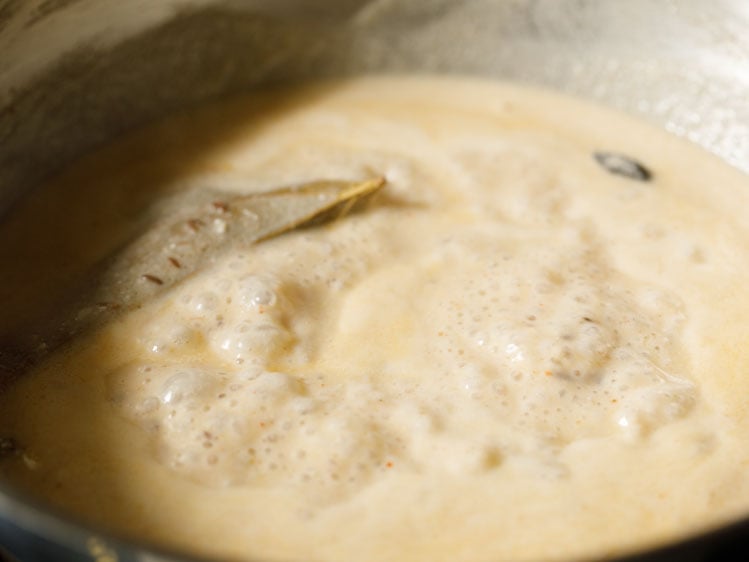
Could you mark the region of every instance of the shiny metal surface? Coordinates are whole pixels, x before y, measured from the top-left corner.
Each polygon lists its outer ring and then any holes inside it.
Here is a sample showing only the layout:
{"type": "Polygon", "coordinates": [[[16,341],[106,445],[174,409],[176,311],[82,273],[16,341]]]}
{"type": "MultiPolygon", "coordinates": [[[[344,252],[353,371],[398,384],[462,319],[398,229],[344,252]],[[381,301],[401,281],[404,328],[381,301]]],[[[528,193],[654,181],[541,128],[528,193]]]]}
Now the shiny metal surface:
{"type": "Polygon", "coordinates": [[[527,82],[591,98],[646,118],[698,143],[744,170],[749,170],[749,5],[745,0],[485,0],[400,2],[396,0],[330,0],[326,2],[255,0],[4,0],[0,5],[0,168],[0,211],[17,195],[71,158],[122,131],[166,113],[225,93],[240,91],[265,83],[369,72],[447,72],[482,75],[527,82]]]}
{"type": "MultiPolygon", "coordinates": [[[[741,0],[428,0],[413,2],[394,0],[329,0],[325,2],[279,0],[0,0],[0,217],[11,208],[14,201],[68,161],[124,131],[169,113],[222,95],[247,90],[263,84],[352,75],[365,72],[436,72],[488,76],[553,88],[609,105],[653,122],[712,151],[735,166],[749,172],[749,2],[741,0]]],[[[33,559],[106,560],[108,551],[89,532],[24,501],[9,490],[0,491],[0,537],[14,537],[13,549],[36,548],[33,559]]],[[[678,558],[649,553],[655,559],[701,559],[716,543],[713,538],[682,547],[678,558]]],[[[158,560],[158,556],[123,547],[118,560],[158,560]]],[[[725,531],[735,540],[744,540],[749,524],[725,531]]]]}

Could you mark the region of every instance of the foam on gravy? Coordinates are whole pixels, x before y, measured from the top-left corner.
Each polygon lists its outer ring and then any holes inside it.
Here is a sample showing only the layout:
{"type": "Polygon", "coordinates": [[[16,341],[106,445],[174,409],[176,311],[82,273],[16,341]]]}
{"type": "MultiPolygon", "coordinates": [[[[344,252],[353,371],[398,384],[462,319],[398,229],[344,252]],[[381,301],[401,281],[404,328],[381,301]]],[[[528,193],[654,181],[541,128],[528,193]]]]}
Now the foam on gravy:
{"type": "Polygon", "coordinates": [[[70,343],[0,396],[0,436],[11,437],[23,451],[0,459],[4,478],[85,519],[123,534],[212,557],[337,560],[537,560],[609,555],[679,537],[749,511],[747,430],[749,279],[749,183],[744,176],[682,141],[617,114],[554,95],[491,82],[429,78],[363,78],[228,101],[139,132],[75,165],[28,201],[0,231],[0,257],[20,272],[4,290],[11,320],[35,317],[103,257],[130,238],[157,200],[208,187],[243,192],[323,178],[360,179],[383,173],[389,186],[370,208],[339,221],[226,253],[165,296],[70,343]],[[649,182],[609,173],[591,154],[601,150],[628,155],[653,173],[649,182]],[[30,273],[44,267],[55,274],[32,284],[30,273]]]}

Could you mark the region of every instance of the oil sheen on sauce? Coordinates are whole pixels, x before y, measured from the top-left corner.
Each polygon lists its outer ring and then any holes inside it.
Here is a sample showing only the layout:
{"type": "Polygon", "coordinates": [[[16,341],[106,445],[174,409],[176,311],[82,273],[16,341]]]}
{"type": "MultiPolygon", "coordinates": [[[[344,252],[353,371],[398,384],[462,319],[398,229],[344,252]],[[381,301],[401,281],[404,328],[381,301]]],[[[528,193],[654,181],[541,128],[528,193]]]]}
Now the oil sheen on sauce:
{"type": "Polygon", "coordinates": [[[686,143],[623,116],[556,95],[489,82],[453,78],[364,78],[230,100],[136,133],[78,163],[29,200],[1,227],[3,263],[14,263],[4,295],[11,321],[35,316],[133,233],[158,200],[205,188],[245,192],[325,178],[356,180],[382,174],[389,185],[367,210],[326,225],[224,253],[162,297],[75,340],[23,377],[0,397],[0,436],[13,437],[24,453],[0,459],[2,477],[91,522],[121,534],[215,558],[354,561],[410,560],[448,561],[565,559],[618,554],[679,537],[749,512],[748,386],[749,183],[744,176],[686,143]],[[653,173],[649,182],[608,173],[592,155],[601,150],[629,155],[653,173]]]}

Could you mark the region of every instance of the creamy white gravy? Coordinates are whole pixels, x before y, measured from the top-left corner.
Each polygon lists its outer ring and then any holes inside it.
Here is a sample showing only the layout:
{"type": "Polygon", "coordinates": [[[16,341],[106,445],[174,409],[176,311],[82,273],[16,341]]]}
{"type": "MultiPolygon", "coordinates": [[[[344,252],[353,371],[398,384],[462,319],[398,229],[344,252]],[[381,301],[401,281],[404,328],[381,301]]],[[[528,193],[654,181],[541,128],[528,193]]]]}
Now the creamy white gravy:
{"type": "Polygon", "coordinates": [[[12,261],[9,319],[33,318],[132,233],[151,201],[197,187],[244,192],[324,178],[361,179],[383,174],[389,185],[369,209],[338,221],[223,254],[163,297],[76,340],[22,378],[0,397],[0,431],[23,447],[23,453],[0,460],[1,475],[51,502],[119,533],[213,557],[371,561],[392,560],[537,560],[612,555],[679,537],[749,512],[747,431],[749,279],[749,186],[745,177],[686,143],[612,112],[546,93],[481,81],[427,78],[366,78],[234,100],[168,121],[82,160],[23,206],[2,229],[4,262],[12,261]],[[651,169],[654,179],[646,183],[610,174],[592,158],[597,149],[626,154],[651,169]],[[55,283],[30,283],[41,262],[56,274],[55,283]]]}

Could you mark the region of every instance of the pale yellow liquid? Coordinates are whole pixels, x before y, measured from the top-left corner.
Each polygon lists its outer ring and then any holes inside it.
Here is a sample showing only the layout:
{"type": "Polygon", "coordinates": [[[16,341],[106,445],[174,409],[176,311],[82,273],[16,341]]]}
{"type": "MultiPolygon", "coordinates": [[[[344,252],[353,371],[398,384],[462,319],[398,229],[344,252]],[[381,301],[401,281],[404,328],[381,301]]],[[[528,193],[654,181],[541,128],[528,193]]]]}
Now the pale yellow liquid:
{"type": "Polygon", "coordinates": [[[749,184],[747,178],[688,144],[619,115],[551,94],[480,81],[418,78],[367,78],[229,101],[143,131],[77,164],[29,202],[0,231],[3,263],[11,263],[8,319],[22,326],[86,275],[87,268],[132,236],[149,202],[195,186],[244,192],[324,178],[360,179],[383,174],[389,185],[369,209],[323,227],[301,231],[225,254],[160,299],[83,337],[24,377],[0,397],[0,436],[12,436],[25,450],[0,462],[2,477],[91,522],[128,536],[216,558],[308,560],[557,560],[622,553],[687,535],[749,512],[748,445],[749,298],[744,286],[749,274],[749,184]],[[597,150],[621,151],[651,168],[655,179],[644,183],[606,173],[590,155],[597,150]],[[54,290],[28,281],[46,268],[58,272],[54,290]]]}

